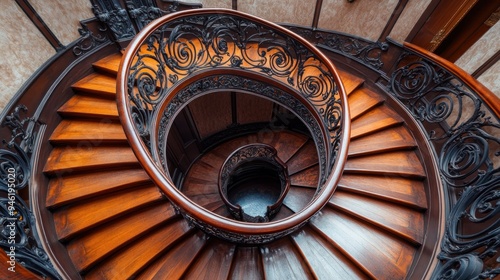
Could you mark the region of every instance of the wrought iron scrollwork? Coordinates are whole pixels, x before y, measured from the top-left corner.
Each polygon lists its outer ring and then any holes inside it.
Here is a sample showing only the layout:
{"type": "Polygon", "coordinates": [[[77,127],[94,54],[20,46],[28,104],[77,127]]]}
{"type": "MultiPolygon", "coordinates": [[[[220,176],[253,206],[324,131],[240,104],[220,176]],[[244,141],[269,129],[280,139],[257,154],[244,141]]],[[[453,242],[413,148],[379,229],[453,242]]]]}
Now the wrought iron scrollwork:
{"type": "Polygon", "coordinates": [[[93,0],[92,10],[95,15],[100,21],[105,23],[113,33],[117,40],[121,40],[133,37],[136,33],[126,9],[123,8],[117,0],[93,0]]]}
{"type": "Polygon", "coordinates": [[[109,38],[103,34],[108,29],[105,27],[100,27],[97,35],[89,28],[87,24],[82,23],[82,28],[79,28],[78,31],[81,37],[73,48],[73,52],[77,57],[88,52],[93,49],[97,46],[101,44],[109,41],[109,38]]]}
{"type": "Polygon", "coordinates": [[[165,23],[146,39],[144,44],[136,55],[130,68],[128,80],[128,90],[130,102],[130,109],[138,132],[149,147],[149,124],[156,106],[171,88],[182,79],[196,72],[217,68],[231,68],[251,71],[266,75],[286,84],[297,91],[310,102],[322,117],[325,125],[331,133],[330,141],[332,165],[341,132],[340,124],[343,114],[337,86],[331,74],[320,60],[297,41],[265,26],[242,18],[220,14],[194,15],[165,23]]]}
{"type": "MultiPolygon", "coordinates": [[[[183,108],[183,105],[188,103],[201,94],[215,90],[242,90],[263,96],[275,101],[289,108],[293,108],[298,117],[305,123],[310,130],[313,140],[315,141],[318,152],[320,166],[325,169],[326,163],[326,144],[323,140],[321,130],[314,118],[305,106],[301,102],[291,95],[284,91],[272,86],[259,81],[244,77],[235,75],[214,75],[199,80],[180,90],[171,100],[167,108],[162,114],[158,131],[159,157],[164,170],[168,170],[166,160],[166,145],[167,129],[173,121],[173,117],[183,108]]],[[[320,173],[322,182],[326,179],[326,170],[322,169],[320,173]]],[[[146,142],[150,138],[142,138],[146,142]]],[[[321,186],[317,188],[321,191],[321,186]]],[[[148,146],[149,149],[153,148],[148,146]]]]}
{"type": "Polygon", "coordinates": [[[416,120],[420,122],[427,132],[429,141],[435,149],[443,185],[449,193],[450,212],[447,218],[447,224],[439,257],[443,264],[434,272],[433,279],[480,279],[493,278],[499,275],[500,221],[500,121],[479,97],[459,79],[449,72],[432,62],[411,53],[403,53],[399,61],[400,65],[391,77],[388,90],[403,103],[416,120]]]}
{"type": "Polygon", "coordinates": [[[317,46],[324,49],[335,52],[348,57],[376,70],[380,70],[384,64],[382,60],[382,54],[389,49],[389,44],[385,42],[374,42],[349,35],[330,31],[312,30],[300,27],[292,26],[288,26],[288,28],[298,34],[312,42],[317,46]]]}
{"type": "Polygon", "coordinates": [[[150,0],[127,0],[126,3],[130,16],[135,22],[139,30],[143,29],[143,28],[153,20],[159,18],[166,13],[155,5],[154,1],[150,0]]]}
{"type": "Polygon", "coordinates": [[[36,137],[36,120],[30,117],[22,118],[20,114],[28,111],[25,105],[18,105],[10,115],[6,116],[2,126],[7,126],[11,133],[11,140],[3,140],[5,148],[0,149],[0,246],[6,253],[9,259],[7,268],[14,273],[16,264],[20,264],[38,275],[55,279],[61,279],[52,265],[47,255],[42,248],[36,232],[34,215],[19,192],[29,185],[31,174],[30,157],[36,137]]]}

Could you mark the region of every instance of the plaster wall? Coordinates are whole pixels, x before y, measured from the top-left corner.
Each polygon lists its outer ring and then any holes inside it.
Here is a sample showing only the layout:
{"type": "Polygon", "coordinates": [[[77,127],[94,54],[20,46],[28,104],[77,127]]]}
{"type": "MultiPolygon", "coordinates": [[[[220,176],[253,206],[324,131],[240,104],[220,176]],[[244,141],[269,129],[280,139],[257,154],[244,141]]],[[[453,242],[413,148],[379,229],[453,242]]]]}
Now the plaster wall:
{"type": "Polygon", "coordinates": [[[13,1],[2,1],[2,9],[0,9],[0,41],[0,48],[2,55],[0,55],[0,67],[2,74],[0,77],[0,111],[4,110],[3,109],[18,90],[41,65],[57,52],[53,48],[16,3],[13,1]]]}

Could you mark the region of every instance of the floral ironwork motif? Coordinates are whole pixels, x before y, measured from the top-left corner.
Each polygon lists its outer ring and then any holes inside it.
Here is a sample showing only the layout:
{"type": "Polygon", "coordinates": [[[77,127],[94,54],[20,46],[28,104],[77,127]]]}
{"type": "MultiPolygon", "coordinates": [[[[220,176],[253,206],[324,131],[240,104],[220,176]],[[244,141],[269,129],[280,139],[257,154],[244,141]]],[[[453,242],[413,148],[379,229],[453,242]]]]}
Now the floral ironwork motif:
{"type": "Polygon", "coordinates": [[[6,252],[9,259],[9,267],[14,269],[17,262],[36,274],[54,279],[61,279],[51,263],[47,255],[42,248],[36,232],[34,215],[19,193],[23,189],[27,187],[31,174],[30,156],[33,151],[33,147],[36,136],[35,131],[37,124],[36,120],[29,117],[21,118],[21,112],[27,112],[27,106],[19,105],[4,120],[1,126],[7,126],[11,132],[11,140],[2,139],[6,147],[0,150],[0,247],[6,252]]]}
{"type": "Polygon", "coordinates": [[[135,57],[129,71],[128,84],[128,92],[130,100],[130,109],[137,131],[149,147],[151,129],[150,124],[156,106],[179,81],[198,72],[216,68],[237,69],[255,72],[277,80],[298,92],[311,103],[323,119],[324,124],[330,132],[331,164],[333,164],[341,130],[340,124],[342,117],[341,102],[335,81],[325,64],[299,42],[277,31],[260,24],[239,17],[220,14],[211,14],[185,17],[167,22],[148,37],[135,57]]]}
{"type": "MultiPolygon", "coordinates": [[[[326,179],[326,144],[323,140],[321,128],[307,108],[301,102],[291,95],[284,91],[265,83],[248,78],[235,75],[214,75],[199,80],[182,89],[179,89],[178,93],[171,99],[167,108],[162,114],[157,135],[159,145],[158,150],[159,158],[165,171],[168,170],[166,160],[166,141],[168,128],[174,120],[173,118],[183,107],[183,105],[188,103],[199,95],[214,90],[242,90],[269,98],[289,108],[294,108],[294,111],[299,117],[309,128],[313,139],[317,147],[320,166],[322,167],[320,175],[322,185],[326,179]]],[[[145,143],[150,138],[144,138],[145,143]]],[[[149,149],[154,148],[148,146],[149,149]]],[[[320,186],[317,190],[321,190],[320,186]]]]}
{"type": "Polygon", "coordinates": [[[385,42],[374,42],[344,34],[330,31],[313,30],[294,26],[288,26],[289,29],[312,42],[318,47],[344,55],[360,62],[363,64],[376,70],[380,70],[384,64],[381,57],[383,53],[389,49],[389,45],[385,42]]]}
{"type": "Polygon", "coordinates": [[[131,18],[134,20],[139,30],[143,29],[143,28],[153,20],[159,18],[166,13],[155,5],[154,1],[150,0],[128,0],[126,2],[127,8],[131,18]]]}
{"type": "Polygon", "coordinates": [[[96,17],[102,22],[106,23],[109,28],[113,33],[116,39],[119,40],[130,38],[136,34],[135,30],[130,19],[126,9],[122,8],[120,4],[115,0],[93,0],[93,5],[92,10],[96,17]]]}
{"type": "Polygon", "coordinates": [[[109,38],[102,34],[108,29],[104,27],[99,28],[100,34],[94,34],[89,28],[86,24],[82,23],[82,28],[78,29],[80,36],[77,43],[73,48],[73,53],[77,56],[84,54],[93,49],[97,46],[101,44],[109,41],[109,38]]]}
{"type": "Polygon", "coordinates": [[[442,182],[450,196],[448,202],[451,209],[447,219],[447,225],[439,257],[443,265],[434,272],[433,279],[475,279],[492,278],[500,274],[499,264],[500,258],[498,250],[500,246],[500,201],[500,122],[481,99],[461,81],[445,69],[412,53],[403,53],[400,58],[400,65],[391,77],[388,90],[406,106],[415,119],[419,121],[427,132],[429,141],[434,147],[437,156],[442,182]]]}
{"type": "MultiPolygon", "coordinates": [[[[267,97],[292,110],[308,127],[318,149],[320,176],[320,182],[316,194],[320,198],[310,203],[315,206],[334,190],[334,185],[323,188],[336,162],[342,139],[347,135],[343,131],[344,118],[348,112],[344,112],[345,100],[341,100],[341,93],[337,83],[337,79],[327,59],[302,40],[289,34],[280,28],[240,15],[236,12],[205,11],[197,14],[191,13],[178,14],[155,24],[147,33],[129,47],[134,53],[126,55],[127,69],[120,84],[126,85],[122,101],[127,108],[126,121],[132,123],[132,137],[140,141],[149,154],[147,161],[151,161],[168,178],[166,155],[166,139],[173,117],[192,99],[197,95],[215,90],[240,90],[267,97]]],[[[306,222],[315,213],[308,211],[304,216],[285,226],[278,221],[272,226],[277,232],[262,234],[250,234],[245,228],[240,232],[229,232],[215,227],[201,218],[190,222],[208,232],[220,232],[220,237],[245,243],[254,243],[260,240],[270,240],[289,233],[306,222]]],[[[176,196],[174,186],[168,183],[165,187],[168,195],[176,196]]],[[[189,222],[191,213],[178,206],[178,210],[189,222]]],[[[198,207],[188,203],[185,207],[198,207]]],[[[247,225],[236,225],[240,229],[247,225]]],[[[213,219],[208,215],[207,220],[213,219]]]]}

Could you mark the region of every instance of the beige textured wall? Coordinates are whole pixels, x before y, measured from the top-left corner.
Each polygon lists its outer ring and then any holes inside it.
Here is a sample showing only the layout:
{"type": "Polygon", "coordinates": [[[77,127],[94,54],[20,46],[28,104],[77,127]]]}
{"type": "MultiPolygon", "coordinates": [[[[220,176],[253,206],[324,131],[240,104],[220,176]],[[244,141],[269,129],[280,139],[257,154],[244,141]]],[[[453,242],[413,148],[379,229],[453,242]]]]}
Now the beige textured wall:
{"type": "Polygon", "coordinates": [[[78,28],[82,26],[78,22],[82,19],[86,19],[94,17],[91,8],[90,0],[30,0],[31,4],[54,34],[64,46],[79,38],[78,28]]]}
{"type": "Polygon", "coordinates": [[[53,47],[47,42],[43,36],[14,1],[2,1],[0,12],[0,48],[1,52],[0,61],[0,67],[2,74],[0,77],[0,112],[4,108],[7,103],[32,74],[46,61],[56,53],[53,47]]]}
{"type": "Polygon", "coordinates": [[[325,0],[322,7],[318,27],[324,29],[335,30],[359,36],[374,41],[378,40],[386,24],[394,10],[399,0],[383,0],[355,1],[351,4],[346,1],[332,0],[325,0]]]}
{"type": "Polygon", "coordinates": [[[494,94],[500,98],[500,61],[497,61],[495,65],[490,68],[479,77],[478,80],[480,82],[491,90],[494,94]]]}
{"type": "Polygon", "coordinates": [[[485,62],[491,57],[498,51],[500,50],[500,22],[497,22],[494,26],[489,29],[474,45],[454,63],[471,74],[476,70],[485,62]]]}
{"type": "Polygon", "coordinates": [[[205,0],[201,1],[203,8],[222,8],[231,9],[232,7],[232,1],[230,0],[205,0]]]}
{"type": "MultiPolygon", "coordinates": [[[[500,20],[484,34],[474,45],[454,63],[471,74],[475,71],[498,51],[500,50],[500,20]]],[[[500,62],[497,62],[494,66],[489,69],[477,79],[486,86],[500,98],[500,62]]]]}
{"type": "Polygon", "coordinates": [[[297,24],[307,26],[311,26],[314,13],[315,6],[313,1],[295,0],[282,0],[278,1],[258,0],[249,0],[245,1],[238,1],[238,10],[244,12],[254,15],[273,22],[297,24]]]}
{"type": "Polygon", "coordinates": [[[395,25],[389,36],[390,38],[395,40],[401,43],[404,42],[416,23],[417,22],[432,0],[420,0],[416,1],[408,1],[408,2],[395,25]]]}

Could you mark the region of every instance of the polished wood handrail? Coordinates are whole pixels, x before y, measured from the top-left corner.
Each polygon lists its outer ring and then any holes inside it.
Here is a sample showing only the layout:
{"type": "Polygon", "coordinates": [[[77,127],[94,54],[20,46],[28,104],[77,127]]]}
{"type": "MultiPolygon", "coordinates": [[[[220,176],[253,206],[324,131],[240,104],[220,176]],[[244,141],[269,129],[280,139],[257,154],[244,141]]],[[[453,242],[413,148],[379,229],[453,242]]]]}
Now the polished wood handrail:
{"type": "Polygon", "coordinates": [[[458,78],[462,81],[482,99],[496,115],[498,117],[500,117],[500,98],[497,96],[486,87],[465,71],[453,63],[423,48],[413,44],[405,42],[404,47],[416,53],[437,64],[441,67],[445,69],[458,78]]]}
{"type": "MultiPolygon", "coordinates": [[[[347,158],[347,150],[350,137],[350,121],[349,110],[346,102],[347,98],[344,87],[336,70],[330,60],[310,43],[301,37],[278,25],[234,10],[218,9],[199,9],[191,11],[184,11],[169,15],[154,21],[143,29],[134,39],[129,46],[121,62],[118,74],[117,93],[119,115],[132,148],[145,170],[173,203],[181,208],[185,213],[187,218],[193,221],[199,220],[211,227],[222,230],[226,233],[243,235],[249,237],[256,235],[266,235],[279,234],[301,226],[324,206],[329,200],[335,189],[343,171],[343,166],[347,158]],[[321,61],[332,75],[342,102],[340,104],[343,115],[340,124],[342,131],[339,148],[334,166],[316,198],[304,209],[289,217],[278,221],[256,224],[237,221],[229,219],[213,213],[200,206],[195,204],[179,191],[168,177],[161,172],[162,168],[154,159],[137,133],[132,121],[131,113],[128,107],[129,103],[129,98],[127,94],[127,82],[129,74],[129,68],[132,64],[136,55],[147,38],[165,23],[189,16],[202,16],[211,14],[223,14],[236,17],[255,22],[286,35],[303,45],[321,61]]],[[[172,96],[167,96],[165,100],[170,101],[172,96]]]]}

